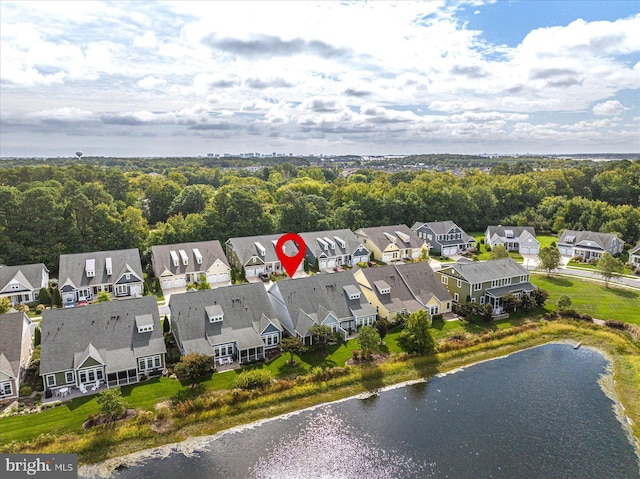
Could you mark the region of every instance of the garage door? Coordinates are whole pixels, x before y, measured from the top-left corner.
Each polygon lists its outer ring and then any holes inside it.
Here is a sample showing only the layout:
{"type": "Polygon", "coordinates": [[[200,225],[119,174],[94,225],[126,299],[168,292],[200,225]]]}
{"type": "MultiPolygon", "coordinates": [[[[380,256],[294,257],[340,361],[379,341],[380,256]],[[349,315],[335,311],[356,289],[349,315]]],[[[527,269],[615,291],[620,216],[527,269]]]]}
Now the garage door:
{"type": "Polygon", "coordinates": [[[324,259],[318,261],[318,265],[319,269],[327,269],[328,267],[328,260],[324,259]]]}
{"type": "Polygon", "coordinates": [[[164,278],[162,279],[161,280],[161,288],[164,289],[168,289],[172,288],[172,278],[164,278]]]}
{"type": "Polygon", "coordinates": [[[184,278],[175,278],[173,283],[174,285],[174,287],[185,287],[186,285],[186,279],[184,278]]]}
{"type": "Polygon", "coordinates": [[[537,248],[525,246],[520,248],[520,254],[529,254],[533,255],[534,254],[538,254],[537,248]]]}
{"type": "Polygon", "coordinates": [[[448,247],[442,249],[442,254],[445,256],[453,255],[457,253],[457,248],[455,247],[448,247]]]}
{"type": "Polygon", "coordinates": [[[330,269],[334,268],[336,266],[336,262],[335,258],[333,259],[328,259],[327,262],[327,268],[330,269]]]}
{"type": "Polygon", "coordinates": [[[212,274],[208,274],[207,276],[207,280],[209,283],[213,283],[224,282],[229,281],[229,275],[226,271],[222,273],[212,274]]]}
{"type": "Polygon", "coordinates": [[[571,249],[566,247],[559,247],[560,254],[564,256],[568,256],[571,255],[571,249]]]}
{"type": "Polygon", "coordinates": [[[391,260],[391,255],[389,254],[384,254],[383,257],[383,262],[390,262],[391,260]]]}

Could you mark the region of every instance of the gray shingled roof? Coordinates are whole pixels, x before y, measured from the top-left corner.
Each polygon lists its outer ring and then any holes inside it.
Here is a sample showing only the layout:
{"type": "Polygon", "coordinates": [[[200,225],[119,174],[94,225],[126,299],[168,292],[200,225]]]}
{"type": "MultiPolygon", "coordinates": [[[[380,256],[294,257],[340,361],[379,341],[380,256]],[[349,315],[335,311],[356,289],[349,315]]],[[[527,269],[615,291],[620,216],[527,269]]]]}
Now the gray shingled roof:
{"type": "Polygon", "coordinates": [[[359,230],[382,251],[388,246],[391,241],[389,239],[384,233],[389,234],[397,238],[397,243],[399,248],[420,248],[425,243],[415,234],[416,233],[403,224],[398,225],[362,228],[359,230]],[[403,241],[396,231],[403,233],[409,237],[409,242],[407,243],[403,241]]]}
{"type": "Polygon", "coordinates": [[[80,357],[94,351],[106,362],[108,372],[137,368],[137,358],[166,352],[155,295],[138,298],[105,302],[81,307],[45,310],[41,324],[42,334],[40,370],[42,375],[74,368],[80,357]],[[152,315],[153,319],[153,332],[138,333],[135,321],[136,316],[152,315]]]}
{"type": "Polygon", "coordinates": [[[534,238],[536,237],[535,228],[531,227],[509,226],[504,226],[500,225],[496,226],[488,226],[487,230],[491,239],[496,235],[502,238],[506,238],[505,230],[509,230],[513,231],[514,235],[513,239],[520,239],[521,235],[525,232],[530,233],[534,238]]]}
{"type": "Polygon", "coordinates": [[[20,366],[23,323],[25,314],[22,312],[10,312],[0,315],[0,369],[13,377],[18,377],[20,366]]]}
{"type": "Polygon", "coordinates": [[[231,286],[227,286],[211,290],[192,291],[182,294],[172,295],[169,302],[172,326],[186,353],[197,352],[209,355],[214,354],[211,345],[236,342],[238,348],[245,349],[264,345],[260,334],[269,322],[281,330],[283,330],[273,310],[265,289],[261,282],[231,286]],[[211,323],[207,317],[207,308],[218,305],[223,313],[223,321],[211,323]]]}
{"type": "Polygon", "coordinates": [[[305,242],[308,251],[312,253],[313,257],[318,257],[323,253],[330,257],[341,255],[351,255],[360,245],[355,234],[350,229],[341,229],[337,230],[330,230],[315,232],[311,232],[299,233],[305,242]],[[327,236],[335,245],[335,249],[324,250],[318,240],[327,236]],[[345,244],[344,249],[337,240],[336,242],[335,236],[343,240],[345,244]]]}
{"type": "Polygon", "coordinates": [[[196,271],[207,271],[218,259],[229,268],[228,262],[221,245],[218,240],[210,240],[212,241],[195,242],[164,245],[155,245],[151,247],[152,254],[154,275],[159,278],[167,269],[172,275],[182,275],[187,272],[196,271]],[[184,266],[179,254],[179,250],[184,250],[188,257],[188,265],[184,266]],[[170,253],[171,251],[175,251],[179,259],[178,266],[174,266],[170,253]],[[194,249],[198,250],[202,257],[202,264],[198,264],[194,253],[194,249]]]}
{"type": "Polygon", "coordinates": [[[96,285],[113,283],[130,268],[132,272],[142,280],[143,276],[142,268],[138,249],[128,249],[122,250],[104,251],[61,255],[59,265],[59,286],[64,285],[69,279],[76,289],[96,285]],[[86,260],[95,260],[95,277],[87,277],[85,272],[86,260]],[[112,274],[108,277],[106,269],[106,259],[111,257],[112,265],[112,274]]]}
{"type": "Polygon", "coordinates": [[[44,270],[49,271],[43,263],[38,263],[36,264],[10,266],[0,266],[0,292],[3,292],[4,288],[14,279],[21,283],[26,284],[29,290],[39,290],[42,284],[44,270]]]}
{"type": "Polygon", "coordinates": [[[447,269],[450,267],[459,273],[464,279],[470,283],[479,283],[503,278],[521,276],[530,274],[526,269],[511,258],[504,258],[502,259],[469,263],[458,263],[443,266],[443,270],[447,269]]]}
{"type": "MultiPolygon", "coordinates": [[[[283,234],[268,235],[230,238],[228,242],[242,263],[245,264],[254,256],[260,257],[264,262],[269,263],[279,261],[275,248],[274,241],[276,242],[283,234]],[[266,249],[266,255],[263,257],[258,254],[258,250],[255,244],[256,242],[260,243],[266,249]]],[[[288,241],[285,245],[285,251],[288,256],[295,256],[298,252],[296,245],[292,241],[288,241]]]]}
{"type": "Polygon", "coordinates": [[[631,255],[636,254],[640,254],[640,244],[639,244],[634,247],[634,248],[630,250],[629,254],[631,255]]]}
{"type": "Polygon", "coordinates": [[[347,291],[356,291],[361,293],[360,286],[349,271],[336,273],[326,274],[318,274],[308,277],[278,281],[276,285],[282,297],[296,331],[304,337],[307,333],[310,327],[326,317],[328,312],[332,313],[339,321],[354,318],[354,314],[360,317],[376,314],[362,293],[359,299],[348,299],[347,291]]]}
{"type": "Polygon", "coordinates": [[[461,239],[447,240],[438,240],[434,239],[433,241],[443,245],[467,244],[471,240],[476,241],[473,237],[468,234],[460,227],[452,221],[448,220],[447,221],[419,223],[417,222],[412,226],[411,230],[415,232],[424,225],[428,227],[433,231],[435,235],[445,235],[449,233],[449,231],[455,227],[459,228],[461,232],[461,239]]]}
{"type": "Polygon", "coordinates": [[[452,295],[442,285],[426,261],[413,263],[382,266],[371,268],[365,268],[361,270],[368,282],[373,285],[373,290],[381,304],[391,311],[406,309],[411,312],[421,309],[434,295],[440,301],[452,301],[452,295]],[[386,283],[390,288],[390,294],[380,294],[377,284],[383,287],[386,283]]]}
{"type": "Polygon", "coordinates": [[[587,243],[595,243],[600,248],[604,250],[608,250],[611,243],[614,238],[618,239],[621,243],[625,243],[613,233],[606,233],[587,231],[564,230],[558,241],[559,244],[569,244],[573,246],[582,246],[593,247],[587,243]],[[575,236],[575,241],[568,243],[566,241],[566,236],[575,236]]]}
{"type": "Polygon", "coordinates": [[[497,298],[499,298],[509,293],[513,293],[521,291],[529,293],[535,290],[536,288],[532,283],[528,282],[522,283],[516,283],[516,284],[499,287],[494,288],[486,290],[486,293],[491,295],[497,298]]]}

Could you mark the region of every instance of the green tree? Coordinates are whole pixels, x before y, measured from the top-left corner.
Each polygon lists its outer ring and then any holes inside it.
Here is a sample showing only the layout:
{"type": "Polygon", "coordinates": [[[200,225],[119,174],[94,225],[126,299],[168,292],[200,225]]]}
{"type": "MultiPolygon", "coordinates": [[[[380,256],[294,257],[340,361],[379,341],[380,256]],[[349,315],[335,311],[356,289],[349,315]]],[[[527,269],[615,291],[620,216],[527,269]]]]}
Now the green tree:
{"type": "Polygon", "coordinates": [[[503,307],[506,311],[510,313],[515,312],[520,305],[520,301],[515,295],[511,293],[507,293],[507,294],[501,297],[501,302],[503,307]]]}
{"type": "Polygon", "coordinates": [[[559,267],[561,262],[561,256],[559,250],[556,246],[546,246],[541,249],[538,256],[539,260],[539,268],[544,269],[549,277],[551,272],[559,267]]]}
{"type": "Polygon", "coordinates": [[[103,390],[98,395],[96,401],[100,407],[100,412],[112,421],[116,419],[124,413],[126,408],[126,404],[123,398],[120,388],[116,387],[103,390]]]}
{"type": "Polygon", "coordinates": [[[163,322],[163,333],[166,334],[170,333],[171,327],[169,318],[165,315],[163,322]]]}
{"type": "Polygon", "coordinates": [[[278,346],[278,350],[284,353],[290,353],[290,360],[287,362],[292,365],[296,363],[294,355],[299,355],[305,352],[307,349],[303,342],[297,337],[287,337],[282,339],[282,340],[278,346]]]}
{"type": "Polygon", "coordinates": [[[54,302],[55,306],[59,308],[62,307],[62,300],[59,288],[57,287],[55,287],[54,292],[54,302]]]}
{"type": "Polygon", "coordinates": [[[41,343],[41,329],[39,326],[35,328],[34,333],[34,347],[36,347],[40,345],[41,343]]]}
{"type": "Polygon", "coordinates": [[[624,271],[624,266],[623,262],[619,259],[612,256],[606,251],[599,260],[597,264],[597,268],[598,274],[602,276],[605,282],[605,287],[609,288],[608,287],[609,281],[614,278],[621,276],[624,271]]]}
{"type": "Polygon", "coordinates": [[[112,300],[111,294],[107,291],[102,291],[98,292],[96,300],[97,303],[107,302],[112,300]]]}
{"type": "Polygon", "coordinates": [[[267,369],[255,369],[251,370],[247,370],[240,373],[234,379],[233,387],[236,388],[251,390],[252,389],[263,389],[269,385],[273,379],[273,375],[271,371],[267,369]]]}
{"type": "Polygon", "coordinates": [[[324,352],[329,342],[333,337],[333,333],[330,327],[326,325],[322,325],[314,324],[309,330],[309,332],[312,336],[313,343],[317,346],[320,351],[324,352]]]}
{"type": "Polygon", "coordinates": [[[490,255],[490,259],[493,260],[505,258],[509,258],[509,253],[503,245],[496,245],[496,246],[492,248],[490,255]]]}
{"type": "Polygon", "coordinates": [[[375,327],[371,326],[365,326],[360,329],[357,340],[359,345],[362,352],[362,356],[366,359],[370,358],[372,354],[380,350],[381,343],[381,339],[379,334],[375,327]]]}
{"type": "Polygon", "coordinates": [[[179,195],[174,198],[169,208],[169,215],[180,214],[186,216],[193,213],[202,213],[209,202],[215,195],[215,189],[209,185],[198,184],[186,186],[179,195]]]}
{"type": "Polygon", "coordinates": [[[42,288],[39,290],[38,299],[39,303],[47,306],[51,306],[52,304],[52,296],[48,288],[42,288]]]}
{"type": "Polygon", "coordinates": [[[0,314],[3,314],[7,312],[11,308],[11,304],[9,298],[7,297],[3,297],[1,298],[0,299],[0,314]]]}
{"type": "Polygon", "coordinates": [[[571,308],[572,302],[571,298],[567,295],[566,294],[562,294],[559,298],[557,302],[557,306],[559,310],[564,311],[568,310],[571,308]]]}
{"type": "Polygon", "coordinates": [[[378,332],[380,336],[381,340],[383,340],[387,333],[390,329],[391,325],[387,318],[380,317],[375,321],[374,326],[378,332]]]}
{"type": "Polygon", "coordinates": [[[179,378],[189,381],[192,388],[195,387],[198,379],[207,373],[213,370],[215,366],[215,358],[211,356],[207,356],[200,353],[191,353],[181,358],[179,362],[174,365],[174,371],[179,378]]]}
{"type": "Polygon", "coordinates": [[[399,337],[399,341],[404,350],[411,352],[416,352],[420,354],[427,354],[435,351],[436,346],[434,340],[429,331],[430,325],[430,321],[428,313],[423,310],[419,310],[411,313],[405,322],[404,328],[399,337]]]}

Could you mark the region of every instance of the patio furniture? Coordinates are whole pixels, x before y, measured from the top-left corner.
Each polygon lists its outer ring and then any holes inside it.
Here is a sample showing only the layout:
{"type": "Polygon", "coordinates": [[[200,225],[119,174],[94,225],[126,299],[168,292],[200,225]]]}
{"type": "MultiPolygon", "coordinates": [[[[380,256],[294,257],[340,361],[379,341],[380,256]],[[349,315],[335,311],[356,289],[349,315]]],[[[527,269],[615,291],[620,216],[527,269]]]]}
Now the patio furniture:
{"type": "Polygon", "coordinates": [[[222,365],[226,364],[226,362],[225,358],[219,358],[218,361],[220,365],[222,365]]]}
{"type": "Polygon", "coordinates": [[[97,380],[93,386],[92,385],[91,391],[97,391],[99,389],[100,385],[100,380],[97,380]]]}
{"type": "Polygon", "coordinates": [[[80,391],[84,394],[86,394],[88,392],[85,385],[81,383],[80,383],[78,387],[80,391]]]}
{"type": "Polygon", "coordinates": [[[228,357],[228,359],[227,357],[225,361],[226,363],[227,364],[231,364],[233,363],[233,359],[232,357],[228,357]]]}
{"type": "Polygon", "coordinates": [[[57,392],[58,393],[60,397],[65,397],[67,396],[69,392],[69,388],[67,387],[62,387],[64,388],[60,388],[57,392]]]}

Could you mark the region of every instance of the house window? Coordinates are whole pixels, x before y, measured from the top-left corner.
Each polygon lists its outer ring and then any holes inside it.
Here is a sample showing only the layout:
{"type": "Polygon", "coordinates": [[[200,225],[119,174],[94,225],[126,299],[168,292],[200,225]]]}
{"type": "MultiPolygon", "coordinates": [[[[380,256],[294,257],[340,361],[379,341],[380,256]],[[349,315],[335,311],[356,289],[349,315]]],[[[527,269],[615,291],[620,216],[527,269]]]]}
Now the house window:
{"type": "Polygon", "coordinates": [[[447,302],[446,305],[446,310],[450,310],[451,308],[451,306],[449,302],[447,302]]]}
{"type": "Polygon", "coordinates": [[[480,291],[482,287],[482,283],[478,283],[474,284],[474,291],[480,291]]]}
{"type": "Polygon", "coordinates": [[[47,375],[46,377],[47,387],[53,387],[57,384],[56,383],[55,375],[47,375]]]}
{"type": "Polygon", "coordinates": [[[19,285],[12,285],[11,288],[11,290],[15,290],[14,291],[19,289],[19,285]]]}
{"type": "Polygon", "coordinates": [[[432,240],[433,238],[431,234],[428,234],[427,236],[429,240],[432,240]]]}
{"type": "Polygon", "coordinates": [[[90,384],[103,379],[103,372],[102,367],[93,367],[95,368],[90,368],[78,371],[79,382],[82,384],[90,384]]]}
{"type": "Polygon", "coordinates": [[[74,375],[72,371],[69,371],[65,372],[65,381],[67,384],[75,382],[74,381],[74,375]]]}
{"type": "Polygon", "coordinates": [[[233,344],[224,344],[226,345],[215,346],[213,347],[214,351],[214,355],[216,358],[219,357],[231,356],[233,353],[233,344]]]}
{"type": "Polygon", "coordinates": [[[462,282],[459,278],[457,281],[457,287],[460,288],[462,287],[462,282]]]}
{"type": "Polygon", "coordinates": [[[522,275],[520,278],[520,282],[522,283],[527,281],[528,279],[527,275],[522,275]]]}
{"type": "Polygon", "coordinates": [[[5,381],[0,383],[0,398],[8,397],[13,395],[13,391],[12,382],[10,381],[5,381]]]}
{"type": "Polygon", "coordinates": [[[141,358],[138,359],[139,370],[142,371],[160,368],[162,363],[160,354],[159,355],[141,358]]]}
{"type": "Polygon", "coordinates": [[[480,299],[480,304],[485,304],[485,298],[483,295],[480,299]]]}
{"type": "Polygon", "coordinates": [[[443,275],[442,277],[441,275],[441,280],[442,284],[448,284],[448,277],[443,275]]]}
{"type": "Polygon", "coordinates": [[[117,288],[117,294],[119,295],[123,295],[127,294],[127,285],[118,285],[117,288]]]}
{"type": "Polygon", "coordinates": [[[263,336],[263,340],[266,346],[274,346],[278,344],[279,342],[279,334],[275,333],[276,334],[272,334],[263,336]]]}
{"type": "Polygon", "coordinates": [[[454,299],[457,303],[459,300],[459,295],[458,293],[454,293],[454,299]]]}

